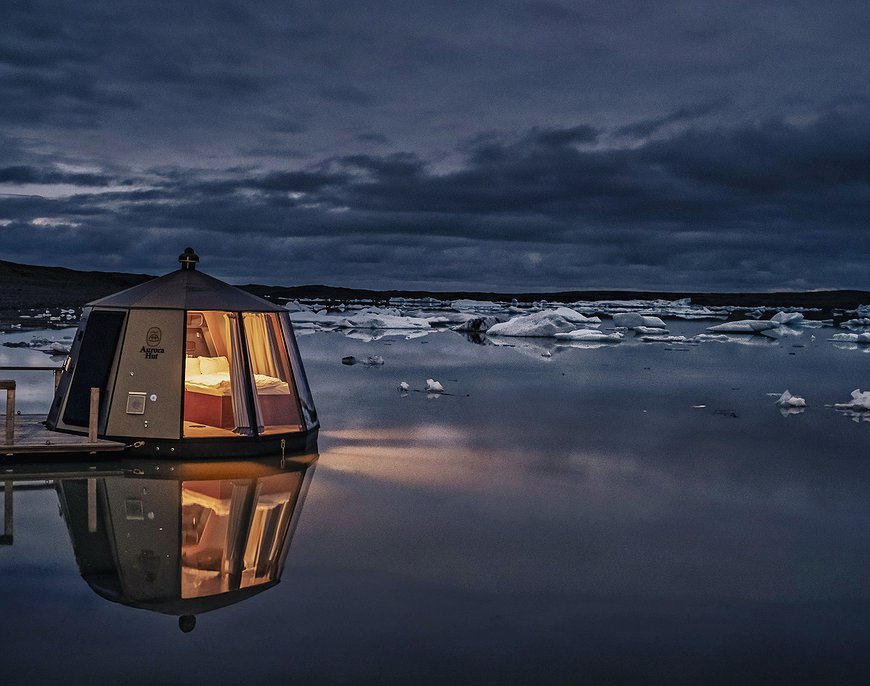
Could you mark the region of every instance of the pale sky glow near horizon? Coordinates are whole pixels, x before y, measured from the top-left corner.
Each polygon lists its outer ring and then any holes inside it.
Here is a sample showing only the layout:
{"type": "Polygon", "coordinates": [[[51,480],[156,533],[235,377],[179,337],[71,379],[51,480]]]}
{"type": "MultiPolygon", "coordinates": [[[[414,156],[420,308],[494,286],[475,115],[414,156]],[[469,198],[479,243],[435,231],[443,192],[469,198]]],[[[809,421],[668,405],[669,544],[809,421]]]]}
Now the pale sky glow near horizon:
{"type": "Polygon", "coordinates": [[[25,263],[159,274],[175,269],[178,252],[191,244],[208,272],[236,283],[325,284],[364,288],[521,291],[612,289],[692,291],[870,289],[870,5],[860,1],[734,2],[667,0],[654,4],[621,0],[460,2],[166,2],[10,0],[0,8],[0,259],[25,263]]]}

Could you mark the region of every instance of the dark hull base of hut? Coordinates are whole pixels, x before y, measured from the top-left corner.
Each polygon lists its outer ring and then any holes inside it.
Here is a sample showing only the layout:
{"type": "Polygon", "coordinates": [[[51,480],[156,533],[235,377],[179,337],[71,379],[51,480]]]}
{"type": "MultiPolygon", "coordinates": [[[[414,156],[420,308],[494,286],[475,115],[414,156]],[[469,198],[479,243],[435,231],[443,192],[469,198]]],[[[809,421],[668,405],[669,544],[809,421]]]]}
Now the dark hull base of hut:
{"type": "MultiPolygon", "coordinates": [[[[182,439],[138,439],[134,438],[99,436],[107,441],[116,441],[124,446],[108,451],[109,458],[121,454],[125,456],[173,459],[241,459],[266,456],[276,456],[316,452],[319,427],[310,431],[268,436],[251,437],[182,439]]],[[[41,452],[61,460],[66,452],[59,446],[53,446],[52,450],[39,451],[37,446],[28,446],[28,450],[15,450],[15,454],[27,452],[29,457],[39,459],[41,452]]],[[[81,457],[82,453],[96,453],[85,446],[80,449],[74,446],[69,449],[68,457],[81,457]]],[[[45,435],[78,435],[71,432],[59,430],[44,430],[45,435]]]]}
{"type": "Polygon", "coordinates": [[[156,458],[185,459],[189,458],[200,459],[242,458],[269,455],[277,455],[304,452],[316,452],[317,446],[318,428],[308,432],[299,432],[256,437],[214,438],[206,438],[174,440],[166,439],[139,439],[105,437],[110,440],[125,441],[129,446],[125,452],[128,456],[147,456],[156,458]]]}

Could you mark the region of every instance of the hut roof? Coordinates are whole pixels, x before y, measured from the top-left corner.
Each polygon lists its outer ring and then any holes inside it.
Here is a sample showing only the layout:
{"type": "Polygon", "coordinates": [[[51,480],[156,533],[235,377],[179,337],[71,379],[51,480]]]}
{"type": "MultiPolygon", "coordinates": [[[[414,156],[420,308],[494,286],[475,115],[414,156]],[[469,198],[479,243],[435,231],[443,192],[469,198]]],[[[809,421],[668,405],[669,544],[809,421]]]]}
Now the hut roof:
{"type": "Polygon", "coordinates": [[[247,292],[196,270],[189,264],[183,262],[181,269],[103,298],[87,303],[91,306],[154,309],[212,310],[235,311],[283,311],[281,306],[247,292]]]}

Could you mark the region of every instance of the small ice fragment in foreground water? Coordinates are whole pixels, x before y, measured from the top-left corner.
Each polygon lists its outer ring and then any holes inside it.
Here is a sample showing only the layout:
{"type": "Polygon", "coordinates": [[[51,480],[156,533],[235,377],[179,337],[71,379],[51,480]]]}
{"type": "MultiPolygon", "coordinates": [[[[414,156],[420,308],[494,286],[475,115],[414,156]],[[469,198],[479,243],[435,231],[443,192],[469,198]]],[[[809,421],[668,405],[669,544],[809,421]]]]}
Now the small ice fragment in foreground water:
{"type": "Polygon", "coordinates": [[[692,405],[692,408],[695,409],[701,409],[706,408],[706,405],[704,404],[701,404],[697,405],[692,405]]]}
{"type": "Polygon", "coordinates": [[[443,393],[444,389],[441,383],[430,378],[426,382],[426,391],[429,393],[443,393]]]}
{"type": "Polygon", "coordinates": [[[356,356],[347,356],[342,358],[342,364],[347,365],[363,364],[369,366],[375,366],[384,365],[384,360],[382,356],[376,355],[369,356],[363,360],[355,357],[356,356]]]}
{"type": "Polygon", "coordinates": [[[542,358],[543,357],[550,357],[553,355],[550,353],[551,352],[546,350],[541,353],[542,358]]]}
{"type": "Polygon", "coordinates": [[[870,391],[865,391],[863,392],[859,389],[854,389],[851,394],[852,400],[846,403],[835,403],[833,407],[840,409],[849,409],[859,411],[870,411],[870,391]]]}
{"type": "Polygon", "coordinates": [[[777,406],[783,407],[800,408],[807,407],[804,398],[792,395],[789,390],[785,390],[776,402],[777,406]]]}
{"type": "Polygon", "coordinates": [[[399,383],[398,389],[403,392],[407,392],[411,389],[408,383],[404,381],[403,381],[399,383]]]}

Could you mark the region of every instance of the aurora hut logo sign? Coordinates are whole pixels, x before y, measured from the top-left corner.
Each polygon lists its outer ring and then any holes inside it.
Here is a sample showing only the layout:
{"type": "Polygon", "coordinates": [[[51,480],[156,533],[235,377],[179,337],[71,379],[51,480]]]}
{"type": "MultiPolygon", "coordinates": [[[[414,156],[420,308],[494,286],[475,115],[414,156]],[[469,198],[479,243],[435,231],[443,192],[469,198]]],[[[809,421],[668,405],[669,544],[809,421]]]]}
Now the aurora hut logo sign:
{"type": "Polygon", "coordinates": [[[152,327],[148,329],[145,337],[146,345],[141,347],[140,352],[144,354],[145,359],[158,359],[158,355],[165,352],[163,348],[158,347],[162,339],[162,330],[158,327],[152,327]]]}

